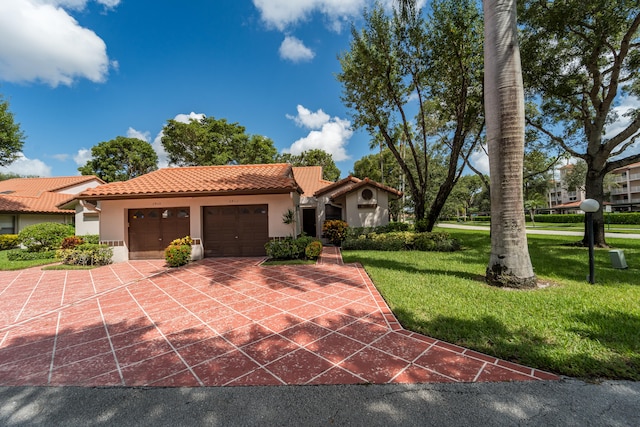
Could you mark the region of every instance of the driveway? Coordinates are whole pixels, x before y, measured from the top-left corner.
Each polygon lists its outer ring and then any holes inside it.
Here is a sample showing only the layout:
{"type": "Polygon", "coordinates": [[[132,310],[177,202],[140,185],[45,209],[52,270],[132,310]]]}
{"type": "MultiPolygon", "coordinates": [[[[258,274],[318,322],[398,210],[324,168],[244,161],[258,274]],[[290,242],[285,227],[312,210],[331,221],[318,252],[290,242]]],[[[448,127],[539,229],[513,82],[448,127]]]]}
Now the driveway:
{"type": "Polygon", "coordinates": [[[162,261],[136,261],[115,264],[86,271],[44,271],[37,268],[13,272],[0,272],[0,386],[33,385],[118,386],[188,386],[464,382],[545,380],[558,379],[555,375],[507,362],[405,330],[399,324],[361,266],[342,264],[338,253],[334,261],[315,265],[262,267],[260,258],[210,258],[175,269],[167,269],[162,261]]]}

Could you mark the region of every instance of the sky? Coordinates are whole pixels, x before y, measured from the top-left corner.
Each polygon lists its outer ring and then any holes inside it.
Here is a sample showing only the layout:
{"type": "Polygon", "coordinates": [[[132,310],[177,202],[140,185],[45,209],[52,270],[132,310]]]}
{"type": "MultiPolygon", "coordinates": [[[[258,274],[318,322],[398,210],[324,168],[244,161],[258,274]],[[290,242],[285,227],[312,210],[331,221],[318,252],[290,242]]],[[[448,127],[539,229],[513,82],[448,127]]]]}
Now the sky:
{"type": "Polygon", "coordinates": [[[296,153],[318,147],[330,153],[344,177],[351,172],[355,161],[370,153],[368,133],[353,129],[348,111],[341,101],[341,86],[335,76],[341,70],[337,56],[349,48],[351,23],[360,24],[363,7],[373,5],[373,0],[194,0],[187,2],[169,0],[0,0],[0,90],[26,137],[21,157],[11,165],[0,170],[24,175],[53,176],[79,175],[77,168],[89,160],[91,147],[119,136],[138,137],[151,143],[159,154],[161,168],[167,165],[160,141],[162,128],[170,118],[184,121],[204,115],[243,125],[248,133],[267,136],[273,140],[278,151],[296,153]]]}

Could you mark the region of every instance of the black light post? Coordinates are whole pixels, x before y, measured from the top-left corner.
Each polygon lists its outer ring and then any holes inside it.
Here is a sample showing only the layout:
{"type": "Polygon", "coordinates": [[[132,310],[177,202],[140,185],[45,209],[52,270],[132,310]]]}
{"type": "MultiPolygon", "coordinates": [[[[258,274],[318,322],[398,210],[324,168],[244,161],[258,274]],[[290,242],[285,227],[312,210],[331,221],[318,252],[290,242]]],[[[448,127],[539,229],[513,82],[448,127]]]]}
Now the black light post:
{"type": "Polygon", "coordinates": [[[587,227],[587,235],[589,247],[589,273],[588,280],[590,284],[595,284],[594,267],[594,241],[593,218],[593,213],[599,210],[599,204],[596,200],[592,199],[585,199],[580,205],[580,209],[584,211],[586,215],[587,227]]]}

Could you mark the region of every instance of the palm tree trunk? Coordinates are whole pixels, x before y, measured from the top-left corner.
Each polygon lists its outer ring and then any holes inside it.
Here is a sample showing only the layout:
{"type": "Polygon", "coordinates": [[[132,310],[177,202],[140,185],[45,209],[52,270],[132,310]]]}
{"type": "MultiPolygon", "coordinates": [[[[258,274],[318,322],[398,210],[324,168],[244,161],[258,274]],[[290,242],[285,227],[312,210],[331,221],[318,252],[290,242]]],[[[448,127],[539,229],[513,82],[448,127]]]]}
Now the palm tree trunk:
{"type": "Polygon", "coordinates": [[[490,167],[491,193],[491,252],[486,274],[487,281],[490,285],[520,288],[536,287],[536,278],[533,272],[527,244],[522,186],[523,174],[524,139],[524,96],[516,22],[516,0],[484,0],[485,37],[485,105],[487,138],[490,167]]]}

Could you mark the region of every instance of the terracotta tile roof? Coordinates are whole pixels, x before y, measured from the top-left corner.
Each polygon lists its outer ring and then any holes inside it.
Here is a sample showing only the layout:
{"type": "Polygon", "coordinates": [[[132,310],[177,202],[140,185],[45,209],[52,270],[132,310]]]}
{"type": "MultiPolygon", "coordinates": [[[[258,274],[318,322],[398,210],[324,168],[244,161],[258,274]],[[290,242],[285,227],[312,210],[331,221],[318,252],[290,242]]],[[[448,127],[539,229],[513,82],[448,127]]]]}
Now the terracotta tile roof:
{"type": "Polygon", "coordinates": [[[265,164],[259,165],[200,166],[192,167],[181,167],[160,169],[127,181],[110,183],[84,191],[77,197],[81,199],[108,199],[150,197],[178,197],[188,195],[199,195],[277,193],[283,193],[295,191],[302,191],[293,177],[291,166],[287,164],[265,164]]]}
{"type": "Polygon", "coordinates": [[[322,174],[323,170],[321,166],[308,166],[304,167],[292,167],[295,180],[299,184],[303,191],[303,196],[308,197],[312,197],[316,191],[333,184],[334,182],[322,179],[322,174]]]}
{"type": "Polygon", "coordinates": [[[70,177],[38,178],[16,178],[8,180],[0,181],[0,212],[13,213],[40,213],[73,214],[76,210],[61,210],[56,206],[69,199],[70,195],[61,192],[68,188],[95,180],[99,179],[94,176],[72,176],[70,177]]]}
{"type": "Polygon", "coordinates": [[[345,178],[320,189],[315,192],[313,196],[318,196],[329,192],[336,191],[340,191],[344,188],[351,188],[362,180],[359,179],[350,175],[345,178]]]}

